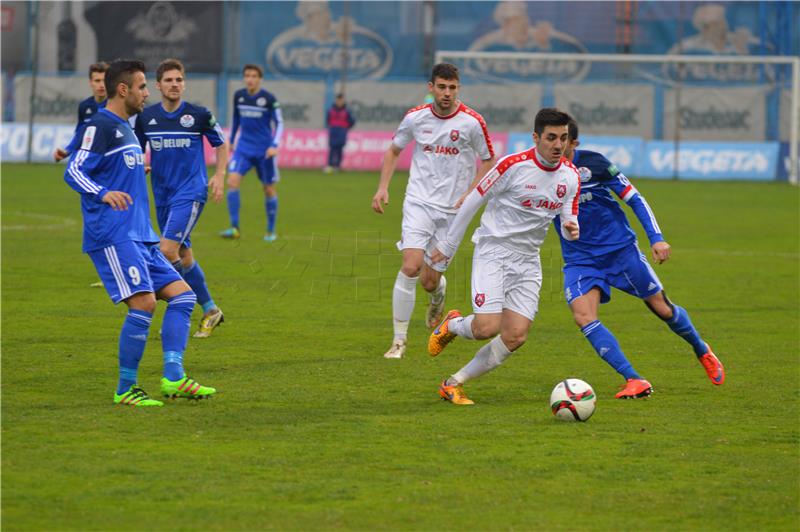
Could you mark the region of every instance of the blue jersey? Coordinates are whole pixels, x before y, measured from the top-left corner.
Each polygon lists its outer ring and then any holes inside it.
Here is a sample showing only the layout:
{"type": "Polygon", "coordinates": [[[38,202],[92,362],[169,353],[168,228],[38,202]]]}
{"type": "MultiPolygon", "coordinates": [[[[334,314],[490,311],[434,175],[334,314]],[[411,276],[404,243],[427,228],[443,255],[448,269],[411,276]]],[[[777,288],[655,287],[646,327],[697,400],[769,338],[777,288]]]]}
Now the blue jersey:
{"type": "Polygon", "coordinates": [[[213,147],[217,147],[225,143],[224,133],[211,112],[203,107],[184,102],[173,112],[168,114],[160,103],[146,108],[136,118],[135,131],[143,150],[148,142],[151,150],[151,182],[156,206],[165,206],[180,201],[194,201],[205,202],[207,198],[208,179],[203,150],[203,137],[207,138],[213,147]]]}
{"type": "Polygon", "coordinates": [[[233,117],[231,133],[231,142],[235,141],[239,131],[239,137],[236,143],[236,152],[247,155],[264,155],[267,149],[271,147],[278,147],[283,131],[283,122],[279,104],[274,95],[262,89],[252,95],[245,89],[240,89],[234,94],[233,105],[233,117]]]}
{"type": "Polygon", "coordinates": [[[78,112],[78,119],[73,137],[69,144],[64,150],[68,153],[74,153],[78,148],[82,139],[83,130],[85,126],[97,113],[99,109],[105,108],[107,100],[104,100],[98,103],[92,95],[79,103],[78,112]]]}
{"type": "MultiPolygon", "coordinates": [[[[562,255],[566,264],[593,263],[597,258],[636,242],[636,236],[619,204],[610,192],[612,192],[632,208],[646,232],[651,244],[664,240],[654,215],[646,201],[621,171],[600,153],[586,150],[576,150],[573,161],[581,178],[581,189],[578,220],[580,228],[580,238],[575,241],[567,241],[561,236],[562,255]]],[[[560,220],[558,216],[554,221],[556,227],[560,227],[560,220]]]]}
{"type": "Polygon", "coordinates": [[[144,168],[144,156],[140,145],[129,123],[103,108],[86,125],[79,148],[71,157],[63,178],[68,185],[81,194],[81,206],[84,223],[83,240],[83,251],[88,252],[126,241],[156,243],[160,241],[150,223],[150,210],[144,168]],[[123,211],[116,211],[101,200],[108,191],[124,191],[132,197],[133,204],[123,211]]]}

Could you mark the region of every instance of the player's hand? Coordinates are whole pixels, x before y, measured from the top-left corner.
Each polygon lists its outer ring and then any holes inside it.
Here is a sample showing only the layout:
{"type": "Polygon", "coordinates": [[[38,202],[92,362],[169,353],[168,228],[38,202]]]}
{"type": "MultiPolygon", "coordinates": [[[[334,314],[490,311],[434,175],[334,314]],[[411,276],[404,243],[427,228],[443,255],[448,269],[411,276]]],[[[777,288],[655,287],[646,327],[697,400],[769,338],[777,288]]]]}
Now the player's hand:
{"type": "Polygon", "coordinates": [[[469,193],[469,191],[467,191],[459,197],[459,198],[454,206],[454,209],[459,209],[464,202],[466,198],[469,193]]]}
{"type": "Polygon", "coordinates": [[[133,200],[128,193],[121,191],[108,191],[103,197],[102,202],[110,205],[113,210],[120,211],[127,210],[129,205],[133,205],[133,200]]]}
{"type": "Polygon", "coordinates": [[[438,263],[447,261],[449,258],[441,252],[438,248],[434,248],[433,252],[430,256],[430,260],[433,265],[438,263]]]}
{"type": "Polygon", "coordinates": [[[271,158],[277,156],[280,150],[276,147],[271,147],[266,150],[265,157],[267,158],[271,158]]]}
{"type": "Polygon", "coordinates": [[[383,214],[384,212],[383,206],[381,204],[385,205],[389,205],[389,195],[387,190],[379,189],[376,193],[372,200],[372,208],[376,213],[383,214]]]}
{"type": "Polygon", "coordinates": [[[652,251],[653,259],[657,264],[661,264],[665,262],[670,258],[671,252],[671,246],[665,241],[655,243],[652,247],[652,251]]]}
{"type": "Polygon", "coordinates": [[[573,221],[569,221],[565,223],[564,222],[563,227],[570,236],[571,238],[575,240],[579,239],[579,227],[577,223],[573,221]]]}
{"type": "Polygon", "coordinates": [[[215,174],[209,181],[208,185],[210,194],[212,199],[215,203],[219,203],[222,199],[224,188],[224,178],[223,174],[215,174]]]}
{"type": "Polygon", "coordinates": [[[64,149],[58,148],[54,151],[53,157],[55,162],[59,162],[65,158],[69,155],[64,149]]]}
{"type": "Polygon", "coordinates": [[[151,170],[152,167],[148,165],[145,165],[144,170],[145,170],[145,174],[149,174],[151,170]]]}

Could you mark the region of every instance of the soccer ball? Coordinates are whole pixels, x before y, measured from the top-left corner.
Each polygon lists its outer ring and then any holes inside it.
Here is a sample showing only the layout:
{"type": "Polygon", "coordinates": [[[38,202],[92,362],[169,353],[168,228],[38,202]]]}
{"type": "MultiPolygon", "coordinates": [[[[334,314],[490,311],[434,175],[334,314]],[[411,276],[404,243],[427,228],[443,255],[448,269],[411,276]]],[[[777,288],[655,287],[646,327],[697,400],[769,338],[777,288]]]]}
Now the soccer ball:
{"type": "Polygon", "coordinates": [[[570,378],[558,383],[552,391],[550,399],[551,410],[556,418],[566,421],[586,421],[591,417],[595,410],[596,402],[596,396],[591,386],[587,383],[579,379],[570,378]]]}

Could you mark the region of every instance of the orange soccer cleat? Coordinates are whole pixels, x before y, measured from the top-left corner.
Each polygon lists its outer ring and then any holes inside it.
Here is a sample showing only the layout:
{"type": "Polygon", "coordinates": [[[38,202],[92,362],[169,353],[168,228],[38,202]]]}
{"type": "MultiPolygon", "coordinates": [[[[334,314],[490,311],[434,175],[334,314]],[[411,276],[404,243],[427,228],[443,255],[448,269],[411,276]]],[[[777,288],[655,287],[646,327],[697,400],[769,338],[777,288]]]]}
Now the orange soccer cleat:
{"type": "Polygon", "coordinates": [[[461,313],[457,310],[450,310],[447,314],[442,322],[434,330],[429,337],[428,348],[430,355],[434,357],[441,353],[444,349],[457,335],[449,332],[449,321],[454,318],[461,317],[461,313]]]}
{"type": "Polygon", "coordinates": [[[698,358],[699,362],[703,365],[708,376],[714,385],[722,385],[725,380],[725,372],[724,367],[720,360],[715,355],[708,344],[706,344],[707,348],[707,352],[698,358]]]}
{"type": "Polygon", "coordinates": [[[475,403],[467,397],[461,384],[450,386],[446,385],[446,380],[439,385],[439,394],[443,400],[445,400],[457,405],[471,405],[475,403]]]}
{"type": "Polygon", "coordinates": [[[644,379],[632,379],[627,380],[626,384],[621,391],[616,394],[614,398],[621,399],[630,399],[647,397],[653,393],[653,389],[650,383],[644,379]]]}

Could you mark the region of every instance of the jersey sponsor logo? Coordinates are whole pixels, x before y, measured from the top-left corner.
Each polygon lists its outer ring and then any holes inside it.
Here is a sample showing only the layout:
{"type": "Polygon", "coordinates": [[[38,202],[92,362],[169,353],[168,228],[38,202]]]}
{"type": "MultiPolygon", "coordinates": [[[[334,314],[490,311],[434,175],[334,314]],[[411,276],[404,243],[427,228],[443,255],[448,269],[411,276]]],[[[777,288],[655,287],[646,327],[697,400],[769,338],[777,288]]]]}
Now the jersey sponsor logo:
{"type": "Polygon", "coordinates": [[[195,120],[193,116],[188,114],[181,116],[180,120],[179,121],[180,125],[185,128],[189,128],[193,126],[195,124],[195,120]]]}
{"type": "Polygon", "coordinates": [[[450,131],[450,139],[454,142],[456,142],[459,138],[460,134],[459,130],[455,129],[450,131]]]}
{"type": "Polygon", "coordinates": [[[83,135],[83,139],[81,149],[88,150],[90,149],[93,143],[96,132],[96,126],[88,126],[85,130],[83,135]]]}
{"type": "Polygon", "coordinates": [[[587,201],[591,201],[593,198],[592,192],[584,192],[586,193],[581,193],[579,197],[579,203],[583,203],[587,201]]]}
{"type": "Polygon", "coordinates": [[[124,135],[118,130],[115,130],[115,138],[123,138],[124,135]]]}
{"type": "Polygon", "coordinates": [[[435,154],[452,155],[458,155],[460,152],[459,148],[455,147],[446,146],[442,146],[436,145],[435,148],[435,154]]]}
{"type": "Polygon", "coordinates": [[[525,189],[532,190],[536,190],[537,188],[538,187],[534,184],[525,184],[525,189]]]}
{"type": "Polygon", "coordinates": [[[264,113],[263,111],[251,110],[241,110],[240,108],[240,115],[241,117],[250,118],[260,118],[262,117],[264,113]]]}
{"type": "Polygon", "coordinates": [[[532,208],[533,207],[533,203],[531,199],[527,199],[523,201],[522,200],[521,205],[524,207],[528,208],[532,208]]]}
{"type": "Polygon", "coordinates": [[[157,125],[157,120],[156,122],[155,118],[151,118],[151,119],[148,123],[148,125],[157,125]]]}
{"type": "Polygon", "coordinates": [[[586,167],[581,167],[577,169],[580,177],[580,182],[583,183],[587,182],[592,179],[592,174],[591,169],[590,169],[586,167]]]}
{"type": "Polygon", "coordinates": [[[162,149],[183,148],[187,148],[191,147],[191,139],[187,138],[172,138],[168,137],[164,138],[160,137],[152,137],[147,140],[149,140],[151,147],[154,151],[159,151],[162,149]]]}
{"type": "Polygon", "coordinates": [[[563,206],[563,202],[556,202],[545,199],[540,199],[534,208],[542,208],[552,210],[558,210],[563,206]]]}
{"type": "Polygon", "coordinates": [[[481,307],[482,307],[485,302],[485,293],[477,293],[474,299],[476,306],[481,307]]]}
{"type": "Polygon", "coordinates": [[[257,105],[262,107],[266,106],[267,101],[265,97],[259,97],[256,102],[257,105]]]}
{"type": "Polygon", "coordinates": [[[434,151],[434,147],[426,144],[426,145],[423,146],[423,152],[427,153],[431,153],[434,151]]]}
{"type": "Polygon", "coordinates": [[[567,188],[565,184],[558,184],[556,189],[556,193],[558,198],[562,198],[566,195],[567,188]]]}

